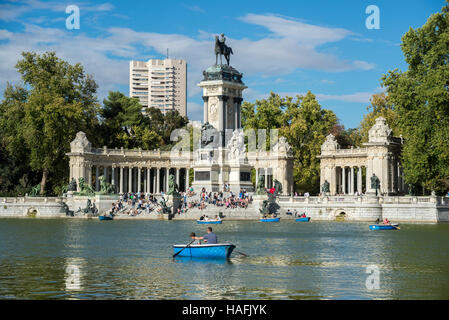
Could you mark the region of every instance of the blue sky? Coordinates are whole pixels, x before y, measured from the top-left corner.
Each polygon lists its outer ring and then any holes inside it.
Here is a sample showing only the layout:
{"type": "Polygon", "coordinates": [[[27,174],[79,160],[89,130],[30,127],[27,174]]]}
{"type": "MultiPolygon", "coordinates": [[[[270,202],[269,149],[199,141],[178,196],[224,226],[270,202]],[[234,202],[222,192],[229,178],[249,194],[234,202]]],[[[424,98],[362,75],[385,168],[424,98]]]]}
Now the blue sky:
{"type": "Polygon", "coordinates": [[[57,55],[73,63],[80,62],[99,84],[98,96],[100,103],[110,90],[118,90],[128,95],[129,60],[145,60],[165,57],[167,47],[171,57],[186,59],[188,64],[188,117],[193,120],[202,120],[202,106],[201,91],[196,85],[201,79],[202,71],[215,62],[213,51],[214,35],[224,33],[234,53],[230,63],[244,74],[244,81],[248,88],[244,93],[244,99],[251,102],[268,96],[270,91],[292,96],[306,93],[309,89],[316,95],[322,107],[333,110],[346,128],[356,127],[362,119],[373,93],[381,92],[380,79],[383,74],[395,68],[406,69],[400,46],[402,36],[408,29],[421,27],[430,15],[439,11],[445,4],[444,0],[386,1],[381,0],[315,1],[232,1],[88,1],[9,1],[1,0],[0,5],[0,90],[3,91],[7,81],[14,82],[20,80],[14,66],[22,51],[56,51],[57,55]],[[76,4],[80,9],[80,29],[67,30],[65,24],[66,18],[65,7],[76,4]],[[365,12],[367,5],[376,5],[380,11],[380,29],[366,29],[365,22],[368,16],[365,12]]]}

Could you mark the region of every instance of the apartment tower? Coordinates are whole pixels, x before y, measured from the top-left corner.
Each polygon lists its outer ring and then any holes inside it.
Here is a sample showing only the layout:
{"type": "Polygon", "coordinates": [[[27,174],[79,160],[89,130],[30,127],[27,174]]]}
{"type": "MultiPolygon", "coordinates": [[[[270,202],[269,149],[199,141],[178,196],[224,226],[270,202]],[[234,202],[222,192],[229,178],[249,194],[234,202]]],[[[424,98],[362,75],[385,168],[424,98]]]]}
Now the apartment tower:
{"type": "Polygon", "coordinates": [[[170,110],[177,110],[182,116],[186,116],[187,112],[187,65],[185,60],[173,59],[151,59],[147,61],[130,61],[130,74],[129,97],[138,97],[142,107],[142,113],[149,107],[154,107],[159,109],[164,113],[170,110]]]}

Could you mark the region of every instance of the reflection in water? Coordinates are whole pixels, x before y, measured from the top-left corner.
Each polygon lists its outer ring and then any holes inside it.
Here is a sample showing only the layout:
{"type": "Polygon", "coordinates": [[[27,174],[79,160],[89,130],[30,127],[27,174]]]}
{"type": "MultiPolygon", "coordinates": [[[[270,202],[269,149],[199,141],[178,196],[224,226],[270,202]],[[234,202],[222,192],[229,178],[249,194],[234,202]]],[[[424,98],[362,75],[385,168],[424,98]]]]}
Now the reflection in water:
{"type": "Polygon", "coordinates": [[[82,290],[82,268],[86,261],[82,258],[74,258],[70,257],[65,259],[65,270],[66,274],[65,281],[66,284],[65,289],[67,291],[71,291],[76,290],[74,291],[82,290]]]}
{"type": "Polygon", "coordinates": [[[213,228],[220,241],[233,243],[238,247],[230,259],[204,259],[184,257],[172,258],[172,243],[188,243],[191,230],[201,235],[206,229],[192,221],[118,221],[109,225],[95,220],[68,220],[1,219],[0,227],[0,298],[65,299],[318,299],[448,299],[447,284],[449,280],[449,253],[446,248],[449,238],[449,225],[401,225],[401,231],[370,232],[366,223],[313,222],[306,224],[296,224],[288,221],[272,224],[243,221],[227,221],[213,228]],[[369,290],[366,286],[366,267],[373,264],[379,268],[379,290],[369,290]],[[237,255],[236,251],[244,252],[247,256],[237,255]]]}

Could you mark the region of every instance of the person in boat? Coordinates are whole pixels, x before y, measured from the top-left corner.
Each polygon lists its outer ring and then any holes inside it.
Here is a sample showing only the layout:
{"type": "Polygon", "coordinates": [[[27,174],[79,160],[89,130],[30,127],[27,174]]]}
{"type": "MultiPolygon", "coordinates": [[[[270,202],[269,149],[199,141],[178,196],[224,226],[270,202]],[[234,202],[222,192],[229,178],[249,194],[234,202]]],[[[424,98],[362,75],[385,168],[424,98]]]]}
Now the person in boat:
{"type": "Polygon", "coordinates": [[[190,244],[195,245],[199,245],[201,244],[200,240],[196,239],[196,234],[193,232],[191,232],[190,237],[191,238],[193,242],[190,244]]]}
{"type": "Polygon", "coordinates": [[[218,242],[217,236],[214,234],[211,227],[208,227],[207,230],[207,234],[202,237],[195,237],[196,240],[202,240],[206,242],[208,244],[217,244],[218,242]]]}
{"type": "Polygon", "coordinates": [[[386,218],[383,220],[383,224],[386,225],[390,225],[390,221],[386,218]]]}
{"type": "Polygon", "coordinates": [[[375,223],[378,224],[380,223],[380,219],[378,217],[375,223]]]}
{"type": "Polygon", "coordinates": [[[207,215],[204,217],[204,218],[205,221],[209,221],[209,219],[207,215]]]}
{"type": "Polygon", "coordinates": [[[215,219],[216,221],[220,221],[222,219],[217,215],[216,214],[215,219]]]}
{"type": "Polygon", "coordinates": [[[203,215],[198,219],[200,220],[204,220],[205,216],[203,215]]]}
{"type": "Polygon", "coordinates": [[[287,210],[286,215],[292,215],[292,213],[288,208],[288,212],[287,210]]]}

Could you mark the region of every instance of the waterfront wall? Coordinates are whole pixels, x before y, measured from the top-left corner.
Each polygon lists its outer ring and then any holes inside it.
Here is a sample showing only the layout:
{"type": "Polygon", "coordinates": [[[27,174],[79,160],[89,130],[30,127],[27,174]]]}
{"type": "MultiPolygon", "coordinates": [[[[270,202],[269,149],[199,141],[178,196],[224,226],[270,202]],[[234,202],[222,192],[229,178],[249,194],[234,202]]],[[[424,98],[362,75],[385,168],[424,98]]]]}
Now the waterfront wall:
{"type": "MultiPolygon", "coordinates": [[[[382,197],[370,196],[334,196],[312,197],[298,197],[278,196],[277,201],[280,207],[278,211],[283,219],[295,217],[286,215],[287,210],[305,213],[314,220],[329,221],[339,219],[350,221],[367,221],[372,222],[376,220],[387,218],[391,221],[404,222],[449,222],[449,197],[441,197],[431,196],[423,197],[401,196],[386,196],[382,197]]],[[[74,211],[85,208],[88,198],[95,204],[101,214],[108,211],[111,207],[112,203],[118,200],[118,196],[97,195],[92,197],[71,195],[64,197],[30,197],[0,198],[0,217],[66,217],[65,206],[74,211]]],[[[191,209],[186,213],[175,216],[174,220],[197,220],[201,215],[205,214],[212,218],[221,213],[229,220],[258,220],[260,215],[257,205],[253,204],[246,209],[228,209],[207,204],[206,210],[191,209]]],[[[132,217],[116,217],[120,218],[143,219],[161,219],[157,213],[150,213],[132,217]]]]}
{"type": "Polygon", "coordinates": [[[65,214],[64,198],[60,197],[6,197],[4,198],[0,198],[0,217],[45,217],[50,218],[59,217],[65,214]]]}
{"type": "Polygon", "coordinates": [[[323,196],[321,197],[279,197],[278,202],[281,207],[281,212],[285,213],[288,209],[295,210],[299,213],[304,212],[314,220],[333,220],[340,218],[350,221],[372,221],[386,218],[391,221],[416,222],[449,222],[449,197],[425,196],[420,197],[412,196],[386,196],[382,197],[372,196],[323,196]]]}

